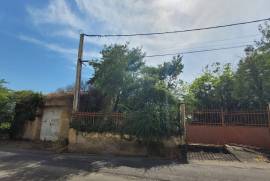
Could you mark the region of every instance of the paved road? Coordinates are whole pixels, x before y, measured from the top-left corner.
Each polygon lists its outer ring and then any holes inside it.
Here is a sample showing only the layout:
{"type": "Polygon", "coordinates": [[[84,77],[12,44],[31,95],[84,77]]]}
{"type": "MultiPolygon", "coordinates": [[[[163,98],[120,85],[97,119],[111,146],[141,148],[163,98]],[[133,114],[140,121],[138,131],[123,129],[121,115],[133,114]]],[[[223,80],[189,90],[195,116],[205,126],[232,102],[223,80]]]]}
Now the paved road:
{"type": "Polygon", "coordinates": [[[189,164],[185,164],[177,162],[154,159],[127,157],[101,156],[72,154],[56,154],[48,152],[6,148],[2,145],[0,148],[0,181],[35,180],[43,181],[52,180],[100,180],[111,181],[134,180],[174,180],[193,181],[197,180],[202,181],[223,181],[227,180],[234,181],[242,180],[249,181],[270,181],[270,170],[268,165],[261,168],[241,164],[234,162],[220,162],[198,163],[194,162],[189,164]]]}

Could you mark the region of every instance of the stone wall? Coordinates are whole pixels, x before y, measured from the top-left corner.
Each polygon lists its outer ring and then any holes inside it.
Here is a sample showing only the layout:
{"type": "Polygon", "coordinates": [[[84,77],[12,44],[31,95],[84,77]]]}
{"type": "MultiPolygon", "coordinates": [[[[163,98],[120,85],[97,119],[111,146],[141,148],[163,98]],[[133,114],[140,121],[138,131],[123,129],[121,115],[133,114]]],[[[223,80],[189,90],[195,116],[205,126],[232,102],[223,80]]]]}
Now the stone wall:
{"type": "Polygon", "coordinates": [[[71,128],[69,131],[69,143],[68,150],[71,152],[77,152],[105,154],[124,155],[130,155],[143,156],[147,155],[146,148],[139,144],[134,141],[129,140],[122,138],[121,137],[121,136],[117,134],[105,133],[88,133],[78,132],[75,130],[71,128]]]}
{"type": "Polygon", "coordinates": [[[155,149],[150,151],[157,152],[155,153],[149,153],[149,148],[142,144],[136,141],[131,139],[126,135],[122,136],[122,138],[119,134],[103,133],[86,133],[77,131],[71,127],[69,130],[69,141],[68,150],[71,152],[79,152],[99,154],[110,154],[119,155],[138,156],[142,156],[153,155],[169,157],[177,157],[179,151],[178,147],[180,143],[180,138],[175,137],[162,141],[162,147],[152,148],[155,149]]]}

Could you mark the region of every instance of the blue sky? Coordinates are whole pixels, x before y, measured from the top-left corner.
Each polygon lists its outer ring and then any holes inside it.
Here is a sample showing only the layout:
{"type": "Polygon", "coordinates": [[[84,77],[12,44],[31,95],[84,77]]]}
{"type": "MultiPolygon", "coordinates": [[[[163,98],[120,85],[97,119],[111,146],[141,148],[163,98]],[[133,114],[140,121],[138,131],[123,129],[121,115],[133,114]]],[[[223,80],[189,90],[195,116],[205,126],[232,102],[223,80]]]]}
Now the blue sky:
{"type": "MultiPolygon", "coordinates": [[[[16,90],[29,89],[46,93],[54,91],[58,88],[74,83],[75,70],[79,33],[132,33],[166,31],[233,23],[270,17],[269,9],[270,5],[269,0],[186,0],[151,0],[147,1],[137,0],[102,0],[98,1],[90,0],[58,0],[52,1],[30,0],[26,1],[18,0],[14,1],[2,0],[0,4],[0,79],[4,79],[9,82],[8,87],[16,90]]],[[[166,35],[159,37],[119,38],[102,39],[98,38],[86,39],[84,59],[98,58],[100,50],[104,44],[130,42],[130,46],[139,46],[148,54],[172,53],[181,51],[247,44],[251,44],[254,40],[260,38],[257,29],[258,23],[236,27],[173,35],[166,35]]],[[[243,48],[229,50],[185,55],[183,59],[185,67],[181,78],[189,82],[199,75],[204,66],[217,61],[224,63],[232,63],[235,67],[238,61],[243,55],[243,48]]],[[[146,63],[154,66],[170,59],[171,57],[145,59],[146,63]]],[[[85,66],[82,78],[87,79],[91,74],[91,70],[85,66]]]]}

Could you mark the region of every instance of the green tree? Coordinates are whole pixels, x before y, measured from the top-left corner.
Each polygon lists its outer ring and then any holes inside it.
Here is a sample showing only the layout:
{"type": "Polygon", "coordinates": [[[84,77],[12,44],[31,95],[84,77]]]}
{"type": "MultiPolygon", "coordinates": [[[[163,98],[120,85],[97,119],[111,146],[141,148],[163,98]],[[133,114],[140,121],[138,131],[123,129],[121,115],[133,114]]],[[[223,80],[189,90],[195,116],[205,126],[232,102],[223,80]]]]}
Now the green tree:
{"type": "Polygon", "coordinates": [[[194,107],[210,107],[212,106],[228,109],[243,108],[254,109],[265,108],[266,104],[270,102],[270,31],[270,27],[266,22],[265,26],[259,26],[259,31],[261,32],[262,36],[261,40],[256,42],[256,46],[247,46],[245,50],[246,54],[239,62],[238,66],[235,72],[233,72],[231,66],[228,64],[221,68],[219,63],[214,65],[211,70],[207,67],[201,76],[195,79],[190,86],[188,93],[185,97],[185,100],[194,107]]]}
{"type": "Polygon", "coordinates": [[[226,64],[222,67],[219,62],[215,63],[209,68],[207,65],[202,75],[193,81],[189,88],[188,93],[185,97],[185,102],[187,102],[191,108],[219,108],[230,109],[235,103],[233,96],[234,74],[230,64],[226,64]]]}
{"type": "Polygon", "coordinates": [[[234,108],[236,104],[236,101],[234,97],[233,98],[234,84],[235,78],[234,73],[230,64],[225,64],[221,70],[220,72],[222,72],[217,76],[216,89],[216,93],[218,100],[219,107],[229,110],[234,108]]]}
{"type": "Polygon", "coordinates": [[[139,48],[134,48],[130,50],[128,49],[128,45],[112,45],[110,46],[105,46],[101,52],[102,56],[101,60],[97,61],[93,61],[90,63],[93,67],[95,71],[94,77],[90,79],[90,83],[104,94],[105,98],[106,105],[105,111],[108,112],[119,111],[119,104],[122,98],[125,98],[130,89],[134,86],[134,82],[139,73],[140,68],[144,65],[143,59],[144,55],[139,48]]]}
{"type": "Polygon", "coordinates": [[[245,49],[246,53],[246,56],[240,60],[236,73],[235,78],[236,79],[234,93],[235,97],[238,101],[240,106],[243,107],[255,109],[261,108],[265,108],[270,101],[270,91],[269,93],[270,87],[270,27],[266,22],[264,26],[260,25],[259,30],[262,35],[261,40],[256,42],[256,47],[249,46],[245,49]]]}
{"type": "Polygon", "coordinates": [[[269,52],[263,52],[259,53],[256,49],[251,55],[244,58],[239,62],[238,68],[236,72],[235,79],[236,79],[235,83],[234,96],[238,101],[241,107],[252,108],[264,108],[270,100],[270,56],[269,52]]]}
{"type": "Polygon", "coordinates": [[[105,96],[107,100],[107,106],[106,111],[112,112],[116,111],[126,113],[128,116],[127,122],[123,131],[128,134],[133,135],[137,138],[146,142],[157,141],[166,136],[169,136],[179,131],[178,98],[173,94],[179,80],[179,76],[183,69],[182,58],[181,56],[175,56],[172,60],[155,67],[146,66],[143,60],[145,54],[138,48],[129,49],[127,45],[112,45],[110,46],[105,46],[104,50],[101,51],[102,56],[101,60],[92,61],[91,64],[94,68],[95,72],[94,76],[90,81],[93,87],[102,92],[105,96]]]}
{"type": "Polygon", "coordinates": [[[0,79],[0,132],[6,132],[9,130],[11,123],[13,119],[14,107],[15,103],[12,98],[12,92],[3,85],[7,82],[6,81],[2,79],[1,81],[0,79]]]}

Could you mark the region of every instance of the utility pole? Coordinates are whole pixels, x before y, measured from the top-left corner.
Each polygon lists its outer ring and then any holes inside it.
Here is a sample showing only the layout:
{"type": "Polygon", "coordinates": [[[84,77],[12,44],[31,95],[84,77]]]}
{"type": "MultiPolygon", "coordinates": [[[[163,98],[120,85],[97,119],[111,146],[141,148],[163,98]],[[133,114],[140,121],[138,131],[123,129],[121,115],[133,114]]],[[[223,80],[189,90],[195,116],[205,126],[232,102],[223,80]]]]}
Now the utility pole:
{"type": "Polygon", "coordinates": [[[82,63],[83,51],[84,38],[84,34],[80,34],[80,39],[78,53],[77,65],[76,70],[76,74],[75,87],[74,91],[73,108],[73,112],[77,112],[79,109],[80,93],[81,76],[82,63]]]}

